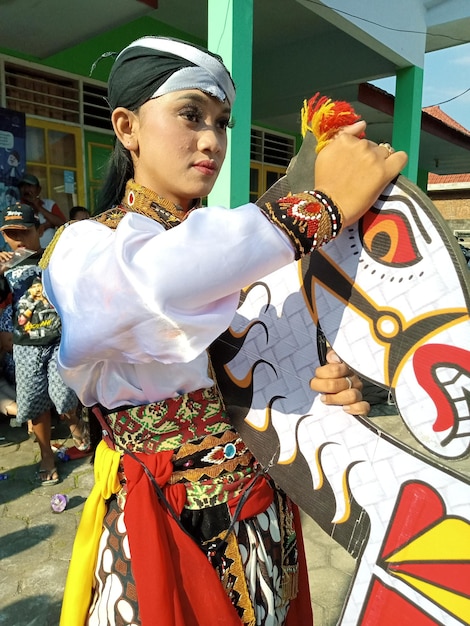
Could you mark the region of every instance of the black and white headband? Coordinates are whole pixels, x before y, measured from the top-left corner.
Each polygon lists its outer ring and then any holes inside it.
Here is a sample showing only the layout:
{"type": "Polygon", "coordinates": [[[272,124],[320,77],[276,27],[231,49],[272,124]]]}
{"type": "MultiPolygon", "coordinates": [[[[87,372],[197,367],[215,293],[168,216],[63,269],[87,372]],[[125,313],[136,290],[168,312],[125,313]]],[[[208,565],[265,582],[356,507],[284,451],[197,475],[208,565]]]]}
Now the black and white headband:
{"type": "Polygon", "coordinates": [[[124,49],[117,57],[110,74],[108,86],[108,99],[112,109],[121,106],[132,109],[138,107],[148,100],[175,91],[189,89],[199,89],[232,106],[235,99],[235,88],[232,80],[220,57],[197,46],[175,39],[148,36],[136,40],[124,49]]]}

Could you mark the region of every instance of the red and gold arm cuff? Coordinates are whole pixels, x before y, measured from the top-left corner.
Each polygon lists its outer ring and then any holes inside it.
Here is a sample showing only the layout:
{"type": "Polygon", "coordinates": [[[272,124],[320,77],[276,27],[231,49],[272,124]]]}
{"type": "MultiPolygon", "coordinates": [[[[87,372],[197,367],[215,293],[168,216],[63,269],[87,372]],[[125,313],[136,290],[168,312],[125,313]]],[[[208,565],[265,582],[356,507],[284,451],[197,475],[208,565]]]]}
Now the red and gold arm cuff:
{"type": "Polygon", "coordinates": [[[296,251],[295,259],[297,260],[313,251],[337,236],[341,230],[342,222],[341,210],[325,193],[316,190],[293,194],[289,194],[275,202],[267,202],[261,209],[271,221],[288,235],[296,251]]]}

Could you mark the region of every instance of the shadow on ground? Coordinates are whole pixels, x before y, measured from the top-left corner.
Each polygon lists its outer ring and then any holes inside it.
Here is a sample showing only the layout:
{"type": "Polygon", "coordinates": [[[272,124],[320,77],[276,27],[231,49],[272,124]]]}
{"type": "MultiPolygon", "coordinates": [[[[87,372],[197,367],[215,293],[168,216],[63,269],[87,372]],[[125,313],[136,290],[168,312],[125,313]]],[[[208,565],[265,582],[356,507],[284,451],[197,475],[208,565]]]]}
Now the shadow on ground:
{"type": "Polygon", "coordinates": [[[44,594],[25,598],[11,604],[2,608],[0,615],[0,626],[57,626],[59,622],[61,606],[61,601],[52,601],[50,596],[44,594]]]}

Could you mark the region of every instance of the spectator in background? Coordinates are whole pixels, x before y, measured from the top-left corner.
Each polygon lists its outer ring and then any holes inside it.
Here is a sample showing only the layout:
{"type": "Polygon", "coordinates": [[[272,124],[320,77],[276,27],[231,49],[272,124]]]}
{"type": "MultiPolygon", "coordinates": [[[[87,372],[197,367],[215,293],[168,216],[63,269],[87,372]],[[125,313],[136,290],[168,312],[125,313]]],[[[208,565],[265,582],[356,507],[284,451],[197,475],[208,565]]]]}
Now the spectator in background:
{"type": "Polygon", "coordinates": [[[45,249],[52,239],[57,228],[65,223],[66,219],[58,205],[51,199],[41,199],[40,195],[41,191],[41,187],[38,178],[31,174],[25,174],[19,184],[19,188],[21,196],[21,203],[31,206],[40,223],[40,243],[42,248],[45,249]]]}
{"type": "MultiPolygon", "coordinates": [[[[5,187],[2,182],[0,185],[0,211],[2,211],[11,205],[19,201],[20,197],[20,193],[18,187],[9,186],[5,187]]],[[[4,250],[9,251],[10,249],[8,245],[3,238],[0,238],[0,251],[4,250]]]]}
{"type": "Polygon", "coordinates": [[[86,208],[82,206],[79,205],[72,207],[70,211],[70,220],[74,220],[78,221],[88,219],[90,218],[90,214],[87,208],[86,208]]]}
{"type": "MultiPolygon", "coordinates": [[[[51,406],[67,420],[76,448],[85,451],[89,445],[88,433],[85,424],[78,419],[76,412],[78,402],[75,393],[64,384],[57,370],[56,358],[61,332],[61,322],[57,312],[43,294],[40,268],[38,264],[43,252],[39,238],[40,224],[31,206],[18,203],[4,210],[0,224],[0,231],[13,252],[24,247],[36,253],[10,268],[3,264],[4,278],[1,291],[2,301],[11,306],[13,337],[13,355],[15,367],[17,402],[17,423],[22,424],[31,421],[33,431],[40,449],[41,459],[38,471],[38,478],[42,485],[53,485],[60,481],[51,444],[51,406]]],[[[11,258],[12,252],[0,252],[0,262],[6,264],[11,258]]]]}
{"type": "Polygon", "coordinates": [[[3,376],[11,386],[15,386],[15,372],[13,356],[13,334],[12,311],[12,298],[10,293],[10,297],[6,297],[0,305],[0,351],[1,355],[3,376]]]}
{"type": "Polygon", "coordinates": [[[15,418],[17,414],[16,393],[15,389],[8,382],[3,375],[0,375],[0,414],[5,416],[8,418],[15,418]]]}
{"type": "Polygon", "coordinates": [[[11,298],[7,298],[0,306],[0,414],[10,417],[16,417],[17,413],[15,381],[13,354],[12,311],[11,298]]]}

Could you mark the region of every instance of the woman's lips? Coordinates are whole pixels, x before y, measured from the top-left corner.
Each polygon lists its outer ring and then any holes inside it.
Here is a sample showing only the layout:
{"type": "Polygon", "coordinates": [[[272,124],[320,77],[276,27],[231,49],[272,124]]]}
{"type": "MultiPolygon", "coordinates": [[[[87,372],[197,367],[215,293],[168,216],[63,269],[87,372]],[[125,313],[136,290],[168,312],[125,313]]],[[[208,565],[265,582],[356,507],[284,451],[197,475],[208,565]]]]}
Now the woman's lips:
{"type": "Polygon", "coordinates": [[[199,171],[205,175],[208,176],[214,175],[217,171],[217,166],[213,161],[209,161],[205,160],[207,161],[201,161],[195,164],[194,167],[199,171]]]}

